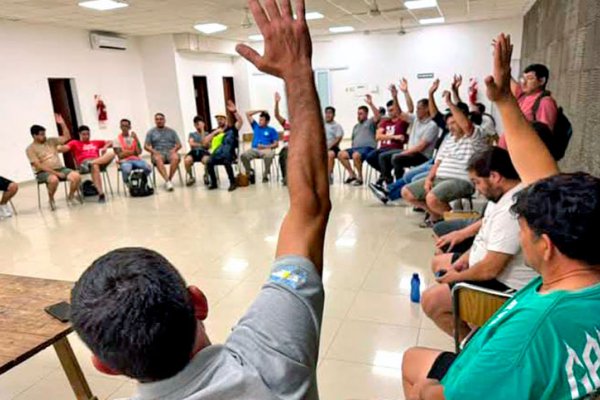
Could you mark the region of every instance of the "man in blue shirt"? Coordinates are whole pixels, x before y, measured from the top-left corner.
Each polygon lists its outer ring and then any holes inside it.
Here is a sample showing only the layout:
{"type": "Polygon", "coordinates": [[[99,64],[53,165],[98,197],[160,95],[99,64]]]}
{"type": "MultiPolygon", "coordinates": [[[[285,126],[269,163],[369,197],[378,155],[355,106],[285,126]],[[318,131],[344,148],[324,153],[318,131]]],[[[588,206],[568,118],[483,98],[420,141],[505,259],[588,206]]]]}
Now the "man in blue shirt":
{"type": "Polygon", "coordinates": [[[263,110],[256,110],[246,112],[247,119],[251,125],[253,132],[252,148],[248,150],[241,155],[241,160],[243,164],[246,174],[248,174],[250,183],[255,184],[255,172],[251,165],[252,159],[264,159],[265,163],[265,169],[263,175],[263,182],[268,182],[272,163],[275,154],[275,150],[279,145],[279,135],[277,131],[268,125],[270,121],[270,116],[268,112],[263,110]],[[255,122],[254,115],[259,114],[259,122],[255,122]]]}

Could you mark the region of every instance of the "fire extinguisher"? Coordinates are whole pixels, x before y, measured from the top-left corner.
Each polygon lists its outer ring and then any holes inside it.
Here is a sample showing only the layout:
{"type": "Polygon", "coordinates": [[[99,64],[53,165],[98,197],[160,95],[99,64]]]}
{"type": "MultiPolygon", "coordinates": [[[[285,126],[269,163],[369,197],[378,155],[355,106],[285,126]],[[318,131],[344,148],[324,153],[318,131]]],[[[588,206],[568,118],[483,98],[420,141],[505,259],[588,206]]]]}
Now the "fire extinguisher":
{"type": "Polygon", "coordinates": [[[100,95],[95,95],[96,106],[97,116],[100,128],[105,128],[108,118],[106,106],[104,102],[101,98],[100,95]]]}

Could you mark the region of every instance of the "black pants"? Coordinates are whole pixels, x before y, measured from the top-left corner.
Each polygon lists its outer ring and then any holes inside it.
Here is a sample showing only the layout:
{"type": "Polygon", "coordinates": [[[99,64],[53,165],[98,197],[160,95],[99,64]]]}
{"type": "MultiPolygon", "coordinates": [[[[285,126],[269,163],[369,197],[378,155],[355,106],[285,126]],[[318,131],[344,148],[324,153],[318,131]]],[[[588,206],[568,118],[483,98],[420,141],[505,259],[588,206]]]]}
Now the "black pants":
{"type": "Polygon", "coordinates": [[[402,150],[395,149],[391,150],[384,151],[378,154],[378,164],[379,168],[375,168],[381,173],[381,179],[382,179],[391,184],[393,180],[392,175],[392,168],[393,170],[392,160],[393,156],[402,153],[402,150]]]}
{"type": "Polygon", "coordinates": [[[212,155],[207,163],[206,167],[209,177],[211,186],[217,186],[217,181],[215,169],[216,165],[223,165],[226,170],[230,184],[235,184],[235,178],[234,174],[231,160],[225,157],[218,155],[212,155]]]}
{"type": "Polygon", "coordinates": [[[288,147],[286,146],[280,151],[279,156],[279,163],[282,175],[283,180],[286,181],[287,177],[287,167],[288,151],[288,147]]]}
{"type": "Polygon", "coordinates": [[[405,172],[405,168],[408,168],[421,165],[429,160],[427,157],[420,153],[415,153],[407,155],[403,154],[399,154],[393,155],[391,162],[394,168],[394,174],[396,179],[401,179],[405,172]]]}

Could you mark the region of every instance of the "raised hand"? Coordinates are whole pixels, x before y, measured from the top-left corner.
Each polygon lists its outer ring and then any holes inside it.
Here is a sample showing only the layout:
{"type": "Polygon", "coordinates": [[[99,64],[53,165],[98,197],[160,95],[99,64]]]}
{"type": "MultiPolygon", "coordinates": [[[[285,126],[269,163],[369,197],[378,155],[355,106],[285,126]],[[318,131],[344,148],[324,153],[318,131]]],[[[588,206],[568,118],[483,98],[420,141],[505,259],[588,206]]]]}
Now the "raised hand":
{"type": "Polygon", "coordinates": [[[237,111],[237,107],[235,103],[231,100],[228,100],[227,103],[226,107],[229,112],[234,113],[237,111]]]}
{"type": "Polygon", "coordinates": [[[365,97],[365,100],[366,104],[371,105],[373,105],[373,100],[371,94],[367,94],[365,97]]]}
{"type": "Polygon", "coordinates": [[[275,92],[274,98],[276,103],[279,103],[281,100],[281,96],[279,92],[275,92]]]}
{"type": "Polygon", "coordinates": [[[513,49],[510,35],[500,34],[497,39],[493,42],[494,50],[494,60],[493,75],[486,78],[485,81],[487,89],[487,95],[490,100],[494,102],[504,101],[509,99],[513,96],[511,92],[511,61],[513,49]]]}
{"type": "Polygon", "coordinates": [[[391,95],[393,98],[398,96],[398,91],[397,87],[393,84],[391,84],[389,88],[391,95]]]}
{"type": "Polygon", "coordinates": [[[462,84],[463,80],[463,79],[462,75],[455,74],[453,78],[452,87],[453,89],[458,90],[462,84]]]}
{"type": "Polygon", "coordinates": [[[451,95],[450,91],[447,90],[443,92],[442,96],[446,104],[449,106],[452,104],[451,95]]]}
{"type": "Polygon", "coordinates": [[[439,79],[435,79],[432,84],[432,85],[429,90],[429,94],[434,94],[438,89],[440,84],[440,80],[439,79]]]}
{"type": "Polygon", "coordinates": [[[296,76],[305,77],[309,75],[312,77],[312,43],[305,17],[305,7],[304,0],[295,0],[297,18],[294,19],[290,0],[265,0],[265,9],[258,0],[248,0],[249,7],[264,39],[264,52],[262,56],[249,46],[242,44],[237,45],[236,49],[239,54],[257,67],[262,72],[279,77],[285,80],[290,77],[296,76]]]}
{"type": "Polygon", "coordinates": [[[407,93],[408,91],[408,83],[407,79],[403,77],[400,82],[400,89],[403,93],[407,93]]]}
{"type": "Polygon", "coordinates": [[[63,118],[61,114],[55,114],[55,120],[57,124],[61,125],[65,124],[64,118],[63,118]]]}

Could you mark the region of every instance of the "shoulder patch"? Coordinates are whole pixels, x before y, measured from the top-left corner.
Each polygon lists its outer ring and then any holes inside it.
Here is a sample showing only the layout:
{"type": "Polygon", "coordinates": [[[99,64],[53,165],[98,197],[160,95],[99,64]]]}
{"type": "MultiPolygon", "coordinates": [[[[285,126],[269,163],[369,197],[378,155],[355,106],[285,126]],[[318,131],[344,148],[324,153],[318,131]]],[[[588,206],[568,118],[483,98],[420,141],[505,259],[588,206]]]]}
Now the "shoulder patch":
{"type": "Polygon", "coordinates": [[[280,284],[288,287],[294,290],[301,288],[307,281],[307,272],[301,268],[294,266],[288,265],[284,265],[278,267],[272,272],[269,281],[275,283],[280,284]]]}

